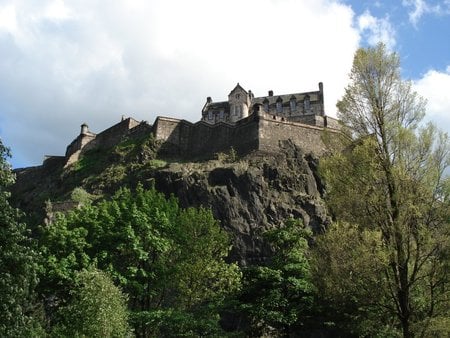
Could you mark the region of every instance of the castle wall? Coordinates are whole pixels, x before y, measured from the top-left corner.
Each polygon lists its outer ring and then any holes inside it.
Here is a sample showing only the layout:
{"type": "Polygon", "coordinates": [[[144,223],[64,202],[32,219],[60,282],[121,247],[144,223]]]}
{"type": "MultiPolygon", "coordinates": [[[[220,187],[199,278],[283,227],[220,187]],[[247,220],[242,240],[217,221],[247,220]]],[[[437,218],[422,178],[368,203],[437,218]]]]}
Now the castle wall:
{"type": "Polygon", "coordinates": [[[141,123],[131,118],[127,118],[98,134],[95,134],[88,131],[86,125],[83,129],[83,124],[81,134],[67,147],[65,156],[67,160],[66,162],[66,166],[71,164],[77,161],[82,153],[95,148],[103,148],[103,149],[111,147],[119,143],[124,136],[130,133],[130,130],[138,128],[141,123]]]}
{"type": "Polygon", "coordinates": [[[339,130],[341,129],[341,125],[338,119],[333,118],[328,116],[325,116],[325,125],[327,128],[339,130]]]}
{"type": "MultiPolygon", "coordinates": [[[[123,137],[129,133],[129,130],[137,126],[139,122],[131,118],[127,118],[113,126],[96,135],[95,140],[90,144],[89,149],[94,147],[109,148],[115,145],[120,142],[123,137]]],[[[88,147],[85,147],[84,150],[88,150],[88,147]]]]}
{"type": "Polygon", "coordinates": [[[244,154],[249,152],[258,148],[258,125],[251,116],[249,118],[241,120],[234,125],[223,123],[212,125],[202,122],[195,124],[191,130],[189,139],[190,151],[193,156],[202,156],[216,153],[229,151],[231,147],[240,154],[244,154]]]}
{"type": "Polygon", "coordinates": [[[306,152],[311,152],[319,156],[326,152],[327,148],[322,139],[324,126],[328,126],[327,130],[333,133],[339,133],[339,124],[337,120],[332,118],[314,115],[305,115],[299,120],[304,123],[287,121],[283,117],[267,114],[260,111],[256,111],[248,117],[240,120],[233,124],[222,122],[211,124],[204,121],[200,121],[194,124],[185,120],[163,117],[158,117],[152,126],[145,122],[139,122],[130,118],[124,120],[97,135],[91,133],[81,134],[68,146],[66,156],[66,166],[77,161],[80,155],[87,150],[95,148],[109,148],[119,143],[125,136],[138,137],[152,133],[157,141],[161,141],[160,155],[192,159],[211,158],[215,153],[227,152],[232,148],[242,155],[258,150],[266,152],[278,152],[279,141],[289,139],[299,146],[306,152]]]}
{"type": "Polygon", "coordinates": [[[227,152],[232,147],[239,153],[246,153],[258,148],[258,126],[254,123],[252,115],[251,117],[239,121],[233,125],[226,123],[220,123],[212,125],[203,121],[193,124],[188,121],[162,117],[158,117],[154,125],[153,130],[156,140],[160,140],[164,141],[161,152],[166,155],[170,155],[186,157],[208,157],[218,152],[227,152]]]}
{"type": "Polygon", "coordinates": [[[289,121],[294,122],[296,122],[313,126],[324,127],[324,117],[322,116],[317,115],[313,114],[308,114],[310,115],[306,115],[294,116],[289,118],[289,121]]]}
{"type": "MultiPolygon", "coordinates": [[[[279,141],[289,139],[302,148],[306,152],[311,152],[319,156],[326,152],[327,148],[322,139],[324,128],[296,122],[286,121],[283,118],[262,113],[255,113],[244,119],[240,120],[235,124],[219,123],[214,125],[201,121],[194,124],[187,121],[169,118],[158,118],[153,127],[153,132],[157,140],[164,141],[161,150],[161,154],[190,158],[205,158],[219,152],[228,152],[232,146],[240,154],[246,154],[255,150],[260,150],[266,152],[277,152],[279,141]]],[[[323,126],[326,121],[322,116],[311,116],[311,118],[320,119],[323,126]]],[[[333,133],[339,131],[332,129],[326,129],[333,133]]],[[[331,119],[332,124],[337,120],[331,119]]]]}
{"type": "MultiPolygon", "coordinates": [[[[259,146],[259,150],[270,152],[278,152],[278,145],[280,140],[291,140],[300,147],[307,153],[311,152],[319,156],[323,154],[328,150],[322,139],[323,132],[323,128],[308,125],[295,122],[282,121],[280,118],[274,119],[271,116],[265,115],[261,117],[259,124],[259,135],[260,141],[259,146]]],[[[330,131],[334,133],[338,131],[330,131]]]]}

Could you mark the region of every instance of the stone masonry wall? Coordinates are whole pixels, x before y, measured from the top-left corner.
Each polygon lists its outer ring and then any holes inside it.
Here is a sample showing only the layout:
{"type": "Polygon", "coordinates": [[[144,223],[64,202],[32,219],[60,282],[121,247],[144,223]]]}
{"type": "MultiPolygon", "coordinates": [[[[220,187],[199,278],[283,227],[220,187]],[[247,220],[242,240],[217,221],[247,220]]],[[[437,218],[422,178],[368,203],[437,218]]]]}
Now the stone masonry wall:
{"type": "Polygon", "coordinates": [[[122,138],[129,133],[129,130],[137,126],[139,122],[131,118],[127,118],[98,134],[97,135],[94,142],[96,147],[107,148],[111,147],[119,143],[122,138]]]}
{"type": "Polygon", "coordinates": [[[229,151],[232,146],[239,154],[247,153],[258,148],[258,127],[251,117],[239,121],[233,125],[225,123],[220,123],[212,125],[202,121],[193,124],[188,121],[162,117],[158,117],[154,125],[153,130],[156,140],[164,141],[161,152],[165,155],[170,155],[186,157],[209,157],[215,153],[229,151]]]}
{"type": "MultiPolygon", "coordinates": [[[[307,153],[313,153],[318,156],[319,156],[327,152],[327,148],[323,141],[322,137],[324,129],[319,127],[312,126],[299,123],[282,121],[279,119],[273,119],[267,116],[265,116],[260,118],[259,127],[259,150],[270,152],[276,152],[278,149],[279,141],[291,139],[295,144],[302,148],[307,153]]],[[[330,130],[330,132],[338,132],[336,131],[330,130]]]]}
{"type": "Polygon", "coordinates": [[[68,146],[66,154],[66,166],[77,161],[80,155],[87,150],[95,148],[108,148],[117,144],[126,136],[136,137],[142,135],[153,133],[155,139],[161,142],[160,154],[164,156],[173,156],[192,160],[212,157],[218,152],[228,152],[232,148],[242,155],[258,150],[266,152],[277,152],[279,141],[289,139],[302,148],[306,152],[311,152],[319,156],[326,152],[327,148],[322,139],[323,131],[323,125],[328,126],[327,130],[333,133],[338,133],[339,124],[337,120],[332,118],[319,116],[311,116],[319,126],[314,126],[298,122],[286,121],[281,117],[258,111],[248,117],[240,120],[233,124],[222,122],[211,124],[204,121],[200,121],[194,124],[185,120],[163,117],[158,117],[152,126],[145,122],[139,122],[131,118],[126,119],[98,134],[81,134],[68,146]]]}
{"type": "MultiPolygon", "coordinates": [[[[232,146],[240,154],[246,154],[255,150],[260,150],[266,152],[277,152],[279,141],[290,139],[307,152],[311,152],[319,156],[326,152],[327,148],[322,139],[323,128],[295,122],[288,122],[279,117],[260,113],[251,115],[247,118],[240,120],[235,124],[219,123],[212,125],[202,121],[193,124],[187,121],[170,118],[159,117],[153,126],[153,132],[157,140],[163,141],[161,154],[165,155],[180,156],[184,158],[197,158],[208,157],[219,152],[228,152],[232,146]]],[[[337,134],[338,130],[326,128],[330,131],[337,134]]]]}

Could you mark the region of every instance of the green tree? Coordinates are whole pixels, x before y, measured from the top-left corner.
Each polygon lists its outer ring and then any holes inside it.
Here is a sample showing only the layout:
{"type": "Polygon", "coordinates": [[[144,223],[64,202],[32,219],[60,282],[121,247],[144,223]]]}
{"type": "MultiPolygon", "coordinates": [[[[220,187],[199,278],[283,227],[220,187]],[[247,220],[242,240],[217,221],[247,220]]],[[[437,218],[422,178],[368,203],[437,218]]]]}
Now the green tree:
{"type": "Polygon", "coordinates": [[[283,227],[268,231],[264,235],[268,242],[273,247],[274,255],[266,265],[249,267],[244,270],[243,285],[242,292],[239,298],[240,309],[250,318],[253,334],[265,334],[289,336],[293,331],[301,329],[308,320],[313,302],[314,287],[311,280],[309,261],[307,257],[308,245],[308,240],[311,236],[311,232],[297,221],[290,218],[283,227]]]}
{"type": "Polygon", "coordinates": [[[357,336],[384,337],[395,336],[398,332],[392,325],[397,321],[388,308],[389,302],[385,291],[388,286],[384,278],[380,278],[388,267],[387,265],[388,259],[381,238],[381,231],[374,229],[363,228],[355,224],[337,222],[330,225],[325,233],[316,237],[316,241],[312,251],[312,273],[315,287],[320,291],[317,295],[318,314],[322,319],[322,327],[336,329],[344,336],[357,336]]]}
{"type": "Polygon", "coordinates": [[[71,298],[68,304],[59,309],[60,321],[53,329],[53,335],[57,337],[65,336],[68,337],[121,337],[132,336],[128,323],[127,299],[118,287],[114,285],[110,277],[105,273],[96,269],[91,268],[87,270],[81,270],[75,274],[75,286],[70,292],[71,298]]]}
{"type": "MultiPolygon", "coordinates": [[[[359,231],[372,230],[380,234],[380,241],[388,263],[378,267],[383,272],[374,276],[383,292],[382,298],[388,300],[378,310],[383,311],[387,310],[397,319],[395,325],[400,328],[404,337],[426,334],[432,323],[448,316],[449,302],[448,258],[449,250],[449,208],[448,180],[442,175],[449,162],[449,147],[447,135],[439,132],[430,124],[423,126],[419,124],[424,115],[425,102],[411,89],[411,83],[401,79],[398,54],[388,52],[381,43],[375,48],[360,49],[356,52],[350,77],[351,81],[337,105],[339,111],[338,115],[345,127],[357,141],[351,145],[342,153],[321,162],[321,170],[327,184],[329,204],[338,220],[358,225],[359,231]]],[[[355,299],[355,304],[367,305],[359,299],[355,299]]]]}
{"type": "Polygon", "coordinates": [[[130,318],[139,337],[162,335],[166,332],[173,334],[205,334],[219,329],[218,307],[227,293],[239,287],[240,273],[236,264],[227,264],[224,260],[230,249],[229,238],[214,219],[210,211],[203,209],[180,209],[175,198],[167,198],[153,189],[145,190],[139,185],[134,193],[128,189],[121,189],[108,201],[103,201],[96,205],[88,205],[67,215],[59,215],[55,222],[43,228],[42,247],[46,254],[47,268],[46,277],[48,293],[59,288],[62,299],[66,297],[61,286],[73,284],[75,272],[94,263],[101,269],[107,271],[129,296],[130,318]]]}
{"type": "Polygon", "coordinates": [[[24,223],[20,222],[22,215],[20,211],[11,207],[8,201],[10,194],[7,189],[14,182],[14,176],[8,163],[9,152],[0,139],[0,336],[5,337],[32,336],[39,328],[39,322],[33,318],[35,304],[34,297],[34,289],[37,282],[37,255],[33,248],[33,243],[24,223]]]}

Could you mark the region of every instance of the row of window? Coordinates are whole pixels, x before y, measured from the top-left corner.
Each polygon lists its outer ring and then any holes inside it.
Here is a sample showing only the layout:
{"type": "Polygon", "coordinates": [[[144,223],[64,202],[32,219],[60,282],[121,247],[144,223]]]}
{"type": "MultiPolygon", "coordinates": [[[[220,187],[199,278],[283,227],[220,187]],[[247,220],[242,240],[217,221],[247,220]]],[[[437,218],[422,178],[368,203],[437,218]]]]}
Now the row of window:
{"type": "MultiPolygon", "coordinates": [[[[282,100],[280,99],[278,99],[276,103],[276,112],[278,113],[282,113],[283,109],[282,104],[282,100]]],[[[309,111],[311,107],[310,105],[310,101],[309,99],[305,99],[303,102],[303,106],[304,110],[309,111]]],[[[297,108],[297,103],[295,99],[291,99],[290,102],[290,109],[291,111],[295,111],[297,108]]],[[[269,104],[268,100],[266,100],[262,103],[264,104],[264,109],[267,111],[269,111],[269,104]]]]}
{"type": "MultiPolygon", "coordinates": [[[[238,117],[242,117],[242,107],[240,106],[232,106],[231,109],[231,115],[234,115],[238,117]]],[[[220,110],[219,113],[219,118],[220,120],[224,120],[225,115],[224,110],[220,110]]],[[[208,120],[213,120],[214,118],[214,112],[212,111],[208,111],[208,120]]]]}

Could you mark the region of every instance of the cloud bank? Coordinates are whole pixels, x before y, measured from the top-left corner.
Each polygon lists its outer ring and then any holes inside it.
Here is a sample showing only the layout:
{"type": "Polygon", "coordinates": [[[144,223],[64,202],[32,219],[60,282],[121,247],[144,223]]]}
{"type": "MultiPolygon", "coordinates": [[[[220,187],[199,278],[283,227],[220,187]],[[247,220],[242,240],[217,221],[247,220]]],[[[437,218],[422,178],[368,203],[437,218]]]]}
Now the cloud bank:
{"type": "Polygon", "coordinates": [[[67,1],[59,0],[0,0],[0,134],[4,143],[13,149],[13,167],[39,165],[45,155],[64,154],[65,148],[79,132],[79,126],[85,121],[95,133],[119,121],[122,115],[152,122],[158,114],[197,121],[207,95],[217,101],[224,100],[237,82],[257,95],[265,95],[269,89],[279,94],[315,90],[319,82],[324,82],[326,113],[332,116],[336,113],[335,104],[342,95],[348,80],[354,53],[363,39],[372,44],[382,41],[392,48],[396,43],[396,34],[388,17],[377,18],[368,11],[357,17],[350,7],[337,0],[219,0],[215,1],[201,0],[138,0],[120,1],[92,0],[67,1]]]}
{"type": "Polygon", "coordinates": [[[354,14],[350,8],[336,1],[252,0],[243,2],[238,0],[218,1],[197,0],[107,1],[98,0],[67,2],[61,0],[19,1],[0,1],[0,135],[13,152],[13,166],[40,164],[45,154],[64,154],[65,146],[78,134],[80,123],[87,122],[96,133],[118,121],[123,114],[151,122],[158,115],[167,115],[197,121],[206,96],[211,96],[216,100],[224,100],[237,81],[257,95],[265,95],[269,88],[278,93],[315,90],[319,81],[324,83],[327,114],[335,115],[335,103],[342,93],[351,65],[353,54],[359,44],[359,33],[353,26],[354,14]]]}
{"type": "Polygon", "coordinates": [[[450,86],[450,65],[448,65],[446,70],[440,71],[432,69],[425,73],[423,77],[415,81],[414,82],[414,88],[420,95],[427,99],[427,120],[433,121],[441,129],[450,134],[450,102],[448,94],[450,86]]]}

